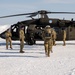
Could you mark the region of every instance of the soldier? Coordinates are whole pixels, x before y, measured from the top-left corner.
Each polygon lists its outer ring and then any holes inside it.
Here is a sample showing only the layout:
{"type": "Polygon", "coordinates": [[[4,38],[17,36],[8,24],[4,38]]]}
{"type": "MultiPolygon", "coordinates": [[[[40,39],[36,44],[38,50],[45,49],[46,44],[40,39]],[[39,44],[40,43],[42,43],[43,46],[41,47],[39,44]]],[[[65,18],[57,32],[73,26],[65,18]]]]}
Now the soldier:
{"type": "Polygon", "coordinates": [[[53,35],[52,30],[50,26],[46,26],[43,32],[43,36],[42,34],[43,37],[45,49],[45,53],[47,57],[48,56],[49,58],[50,54],[50,50],[52,53],[52,33],[53,35]]]}
{"type": "Polygon", "coordinates": [[[62,32],[63,32],[63,46],[67,45],[66,44],[65,42],[66,40],[66,32],[64,28],[62,32]]]}
{"type": "Polygon", "coordinates": [[[56,43],[56,35],[57,35],[55,30],[53,29],[52,28],[53,36],[52,34],[53,42],[54,47],[56,45],[55,41],[56,43]]]}
{"type": "Polygon", "coordinates": [[[24,45],[24,40],[25,38],[24,34],[24,30],[23,26],[20,30],[19,34],[20,40],[20,53],[24,53],[23,49],[24,45]]]}
{"type": "Polygon", "coordinates": [[[5,34],[6,38],[6,49],[8,49],[8,43],[10,43],[10,47],[12,50],[12,40],[11,39],[12,35],[9,29],[8,28],[5,34]]]}

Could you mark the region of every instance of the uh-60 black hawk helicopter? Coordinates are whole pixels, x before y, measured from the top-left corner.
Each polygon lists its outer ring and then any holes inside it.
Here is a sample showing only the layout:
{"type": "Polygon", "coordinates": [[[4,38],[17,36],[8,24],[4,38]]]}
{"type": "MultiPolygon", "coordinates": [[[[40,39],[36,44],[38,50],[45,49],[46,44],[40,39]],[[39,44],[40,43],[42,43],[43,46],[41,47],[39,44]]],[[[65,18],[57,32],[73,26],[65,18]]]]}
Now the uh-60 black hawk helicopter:
{"type": "MultiPolygon", "coordinates": [[[[31,17],[31,19],[29,20],[22,21],[12,25],[11,26],[12,40],[19,40],[19,31],[21,27],[24,27],[25,38],[26,36],[25,40],[27,44],[31,45],[35,44],[37,40],[42,40],[42,34],[41,36],[43,28],[47,26],[48,25],[50,25],[50,27],[54,28],[57,33],[57,39],[55,40],[62,40],[62,30],[65,29],[67,33],[67,37],[66,40],[75,40],[75,21],[73,21],[73,17],[71,20],[57,19],[49,18],[47,14],[75,14],[75,12],[51,12],[43,10],[42,10],[40,11],[39,11],[31,13],[18,14],[14,15],[3,16],[1,17],[0,18],[4,18],[18,16],[28,15],[28,17],[31,17]],[[33,18],[34,17],[38,15],[41,15],[39,16],[41,17],[38,16],[38,18],[34,19],[36,18],[33,18]]],[[[0,37],[5,39],[5,32],[7,31],[4,31],[4,32],[0,34],[0,37]]]]}

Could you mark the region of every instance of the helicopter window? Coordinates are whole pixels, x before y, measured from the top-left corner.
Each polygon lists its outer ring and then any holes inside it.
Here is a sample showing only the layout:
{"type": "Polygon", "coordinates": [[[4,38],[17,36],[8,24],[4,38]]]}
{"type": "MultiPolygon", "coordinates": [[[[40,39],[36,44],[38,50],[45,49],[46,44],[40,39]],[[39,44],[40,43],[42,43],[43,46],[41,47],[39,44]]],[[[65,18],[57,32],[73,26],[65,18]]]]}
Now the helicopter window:
{"type": "Polygon", "coordinates": [[[16,28],[12,31],[16,32],[16,28]]]}
{"type": "Polygon", "coordinates": [[[39,28],[42,29],[42,27],[39,28]]]}
{"type": "Polygon", "coordinates": [[[44,18],[44,16],[41,17],[44,18]]]}
{"type": "Polygon", "coordinates": [[[26,26],[25,29],[25,33],[27,33],[27,30],[28,26],[26,26]]]}
{"type": "Polygon", "coordinates": [[[11,28],[14,29],[14,26],[11,28]]]}
{"type": "Polygon", "coordinates": [[[49,23],[52,23],[52,20],[49,20],[49,23]]]}

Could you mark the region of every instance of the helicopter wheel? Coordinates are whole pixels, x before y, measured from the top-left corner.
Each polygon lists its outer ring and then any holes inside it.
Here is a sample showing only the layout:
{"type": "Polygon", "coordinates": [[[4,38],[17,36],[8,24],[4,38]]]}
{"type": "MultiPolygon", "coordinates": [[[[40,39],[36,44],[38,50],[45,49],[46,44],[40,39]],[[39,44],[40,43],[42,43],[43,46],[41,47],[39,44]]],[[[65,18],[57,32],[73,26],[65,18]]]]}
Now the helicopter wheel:
{"type": "Polygon", "coordinates": [[[32,45],[36,43],[36,41],[34,40],[30,40],[32,41],[28,41],[28,45],[32,45]]]}

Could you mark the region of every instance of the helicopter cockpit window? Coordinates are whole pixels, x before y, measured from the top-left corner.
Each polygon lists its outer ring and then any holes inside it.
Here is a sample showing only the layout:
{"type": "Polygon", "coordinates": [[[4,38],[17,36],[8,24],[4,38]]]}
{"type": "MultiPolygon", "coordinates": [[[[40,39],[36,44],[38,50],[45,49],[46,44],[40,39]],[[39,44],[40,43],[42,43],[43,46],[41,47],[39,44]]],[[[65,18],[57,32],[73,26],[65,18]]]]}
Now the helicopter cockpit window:
{"type": "Polygon", "coordinates": [[[52,20],[49,20],[49,23],[52,23],[52,20]]]}
{"type": "Polygon", "coordinates": [[[15,32],[16,32],[16,28],[12,31],[15,32]]]}

